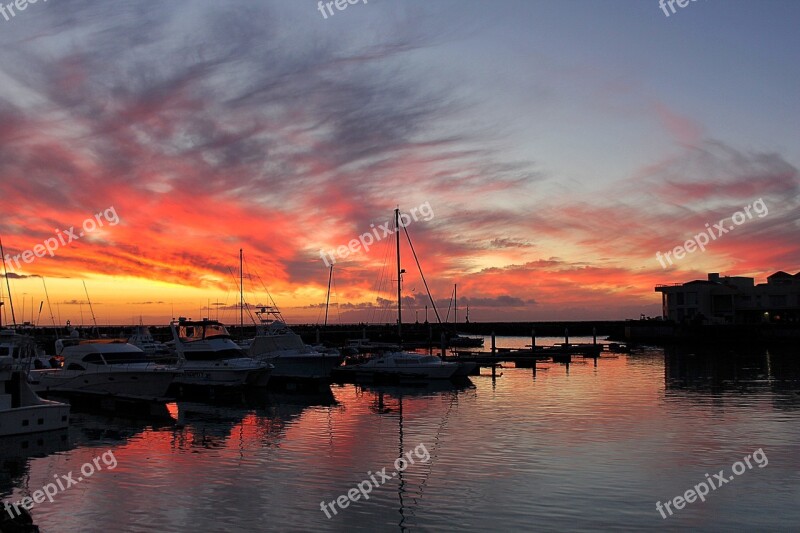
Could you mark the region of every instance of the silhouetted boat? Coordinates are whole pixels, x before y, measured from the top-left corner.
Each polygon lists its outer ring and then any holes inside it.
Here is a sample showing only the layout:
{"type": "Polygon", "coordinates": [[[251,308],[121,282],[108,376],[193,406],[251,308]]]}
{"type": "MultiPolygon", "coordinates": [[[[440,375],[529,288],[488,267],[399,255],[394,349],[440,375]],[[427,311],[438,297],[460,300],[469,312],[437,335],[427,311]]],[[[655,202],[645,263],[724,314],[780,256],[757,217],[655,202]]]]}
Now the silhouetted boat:
{"type": "Polygon", "coordinates": [[[256,330],[256,337],[249,343],[249,355],[254,359],[272,364],[274,368],[271,376],[278,378],[321,380],[329,379],[333,370],[341,364],[344,358],[338,353],[331,353],[319,352],[304,343],[299,335],[295,333],[283,322],[275,309],[270,307],[262,307],[256,314],[260,320],[256,330]]]}
{"type": "Polygon", "coordinates": [[[69,405],[40,398],[29,385],[23,371],[19,369],[11,356],[1,356],[0,361],[0,425],[0,437],[50,431],[62,430],[68,427],[70,407],[69,405]]]}
{"type": "Polygon", "coordinates": [[[151,401],[165,399],[170,386],[175,378],[181,376],[183,372],[175,368],[158,365],[149,360],[142,350],[122,340],[87,340],[72,346],[65,346],[59,354],[64,360],[62,369],[31,370],[29,379],[35,390],[42,393],[54,393],[68,395],[81,395],[108,396],[122,400],[151,401]]]}
{"type": "Polygon", "coordinates": [[[185,372],[175,380],[176,385],[210,387],[241,387],[246,385],[259,386],[267,386],[273,368],[271,364],[254,360],[232,340],[228,330],[220,322],[206,319],[195,322],[182,317],[177,321],[172,321],[170,325],[179,359],[179,367],[185,372]]]}

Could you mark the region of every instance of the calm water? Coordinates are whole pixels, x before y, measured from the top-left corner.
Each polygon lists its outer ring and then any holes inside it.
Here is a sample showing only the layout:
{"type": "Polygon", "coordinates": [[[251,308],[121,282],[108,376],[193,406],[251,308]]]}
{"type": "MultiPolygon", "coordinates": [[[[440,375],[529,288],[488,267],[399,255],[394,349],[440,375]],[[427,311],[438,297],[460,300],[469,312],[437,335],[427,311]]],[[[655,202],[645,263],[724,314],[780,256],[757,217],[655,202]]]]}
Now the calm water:
{"type": "MultiPolygon", "coordinates": [[[[390,387],[333,386],[330,395],[261,399],[249,408],[185,403],[169,406],[178,424],[158,424],[76,414],[66,442],[34,444],[61,450],[39,457],[8,461],[10,442],[2,442],[4,463],[0,491],[3,501],[18,500],[50,482],[55,474],[78,473],[83,464],[111,449],[119,465],[100,471],[32,510],[42,531],[384,531],[478,531],[501,530],[570,531],[677,529],[796,531],[800,516],[800,370],[797,353],[728,355],[674,354],[655,348],[638,353],[563,364],[541,364],[537,370],[506,368],[499,378],[475,377],[467,388],[434,390],[390,387]],[[674,498],[723,468],[729,476],[732,464],[761,447],[770,463],[753,469],[663,520],[655,504],[674,498]],[[430,462],[411,465],[400,475],[328,520],[319,503],[333,500],[384,467],[391,473],[400,451],[422,450],[420,444],[430,453],[430,462]]],[[[524,345],[529,339],[499,338],[499,346],[524,345]]]]}

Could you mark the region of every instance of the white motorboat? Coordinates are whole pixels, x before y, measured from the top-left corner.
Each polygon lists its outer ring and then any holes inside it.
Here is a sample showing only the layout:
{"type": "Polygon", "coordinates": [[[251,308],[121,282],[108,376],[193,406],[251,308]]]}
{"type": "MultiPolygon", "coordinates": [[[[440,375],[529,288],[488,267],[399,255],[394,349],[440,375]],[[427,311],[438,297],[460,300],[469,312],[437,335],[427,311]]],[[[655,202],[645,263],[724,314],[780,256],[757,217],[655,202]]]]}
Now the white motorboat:
{"type": "Polygon", "coordinates": [[[174,379],[182,375],[182,371],[175,368],[158,365],[149,360],[142,350],[122,340],[87,340],[71,346],[64,346],[59,355],[64,359],[62,368],[30,371],[29,380],[35,390],[41,393],[58,393],[70,395],[93,395],[110,396],[118,399],[140,401],[156,401],[165,398],[168,390],[174,379]]]}
{"type": "Polygon", "coordinates": [[[11,356],[0,356],[0,437],[51,431],[62,430],[68,427],[69,421],[70,406],[66,404],[42,399],[31,388],[27,381],[24,373],[19,369],[18,364],[11,356]]]}
{"type": "Polygon", "coordinates": [[[217,321],[205,319],[198,321],[192,321],[182,317],[178,321],[174,321],[170,324],[179,360],[178,366],[185,372],[177,379],[175,384],[189,386],[238,387],[248,385],[261,387],[267,385],[273,368],[269,363],[255,360],[233,341],[226,327],[217,321]]]}
{"type": "Polygon", "coordinates": [[[256,360],[268,362],[274,366],[272,377],[292,379],[323,380],[330,378],[331,372],[343,362],[343,358],[339,352],[320,352],[305,344],[299,335],[295,333],[283,322],[275,309],[268,307],[262,307],[256,314],[261,322],[257,325],[256,336],[249,344],[249,355],[256,360]]]}
{"type": "Polygon", "coordinates": [[[459,364],[455,362],[446,362],[437,356],[402,351],[400,352],[387,352],[363,363],[341,367],[337,372],[343,376],[351,376],[358,379],[371,377],[378,379],[420,379],[424,380],[443,379],[451,379],[459,370],[459,364]]]}

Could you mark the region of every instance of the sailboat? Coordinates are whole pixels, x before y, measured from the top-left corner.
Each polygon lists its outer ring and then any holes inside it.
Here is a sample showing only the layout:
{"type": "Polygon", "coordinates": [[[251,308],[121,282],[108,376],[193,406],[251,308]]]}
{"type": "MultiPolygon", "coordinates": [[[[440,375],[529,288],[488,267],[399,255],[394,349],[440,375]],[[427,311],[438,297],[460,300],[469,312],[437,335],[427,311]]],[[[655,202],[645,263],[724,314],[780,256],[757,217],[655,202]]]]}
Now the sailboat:
{"type": "MultiPolygon", "coordinates": [[[[446,379],[452,378],[459,369],[459,364],[455,362],[445,362],[438,356],[420,354],[401,350],[386,352],[363,363],[341,367],[338,371],[341,375],[361,379],[403,381],[446,379]]],[[[395,209],[395,216],[397,263],[397,289],[398,329],[400,345],[402,349],[402,275],[405,271],[401,269],[399,209],[395,209]]]]}
{"type": "MultiPolygon", "coordinates": [[[[476,348],[484,346],[484,339],[481,337],[473,337],[455,332],[448,340],[449,347],[456,348],[476,348]]],[[[456,328],[458,325],[458,309],[457,288],[457,284],[454,284],[455,317],[454,322],[456,328]]],[[[469,307],[467,307],[467,324],[469,321],[469,307]]]]}

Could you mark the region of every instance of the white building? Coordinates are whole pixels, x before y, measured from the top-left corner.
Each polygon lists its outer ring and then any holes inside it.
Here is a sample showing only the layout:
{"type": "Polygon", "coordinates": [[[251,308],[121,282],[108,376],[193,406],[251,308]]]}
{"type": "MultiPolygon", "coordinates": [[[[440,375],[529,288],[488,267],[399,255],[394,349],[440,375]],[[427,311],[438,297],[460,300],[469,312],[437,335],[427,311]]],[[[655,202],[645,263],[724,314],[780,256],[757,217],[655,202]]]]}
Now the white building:
{"type": "Polygon", "coordinates": [[[792,275],[780,270],[767,278],[767,283],[756,285],[754,278],[721,276],[716,273],[708,273],[708,280],[696,280],[681,284],[656,286],[655,291],[662,293],[662,312],[664,318],[678,323],[687,321],[701,323],[733,323],[738,324],[768,322],[800,322],[800,272],[792,275]]]}

